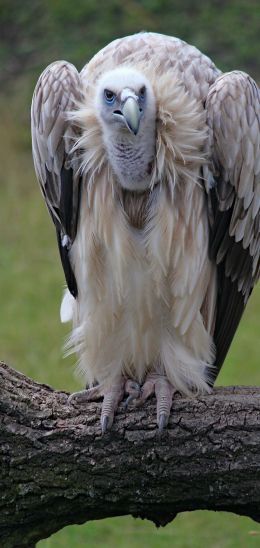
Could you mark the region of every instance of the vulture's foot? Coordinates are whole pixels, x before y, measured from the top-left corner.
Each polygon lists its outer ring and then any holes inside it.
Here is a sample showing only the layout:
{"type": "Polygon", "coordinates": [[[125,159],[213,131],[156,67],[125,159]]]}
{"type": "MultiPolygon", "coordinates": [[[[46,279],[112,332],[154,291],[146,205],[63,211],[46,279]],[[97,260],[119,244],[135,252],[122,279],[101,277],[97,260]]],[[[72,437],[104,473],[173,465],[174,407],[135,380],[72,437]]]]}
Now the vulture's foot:
{"type": "Polygon", "coordinates": [[[149,397],[155,393],[157,401],[157,421],[159,432],[162,432],[165,427],[167,426],[171,410],[172,402],[173,395],[175,391],[173,387],[168,380],[166,376],[154,373],[149,373],[146,377],[145,381],[141,389],[141,393],[140,397],[137,401],[136,405],[139,406],[143,404],[149,397]]]}
{"type": "Polygon", "coordinates": [[[130,401],[140,398],[140,387],[137,382],[130,380],[126,380],[122,377],[111,386],[105,386],[97,385],[92,388],[73,393],[69,396],[68,401],[70,403],[80,404],[89,401],[95,401],[103,398],[101,414],[101,427],[102,435],[111,428],[114,419],[114,415],[117,410],[119,404],[123,399],[125,394],[129,395],[125,403],[126,408],[130,401]]]}
{"type": "Polygon", "coordinates": [[[129,404],[134,400],[139,401],[141,394],[141,388],[139,384],[135,381],[128,379],[125,384],[125,393],[129,395],[128,396],[124,403],[125,409],[126,411],[127,409],[129,404]]]}

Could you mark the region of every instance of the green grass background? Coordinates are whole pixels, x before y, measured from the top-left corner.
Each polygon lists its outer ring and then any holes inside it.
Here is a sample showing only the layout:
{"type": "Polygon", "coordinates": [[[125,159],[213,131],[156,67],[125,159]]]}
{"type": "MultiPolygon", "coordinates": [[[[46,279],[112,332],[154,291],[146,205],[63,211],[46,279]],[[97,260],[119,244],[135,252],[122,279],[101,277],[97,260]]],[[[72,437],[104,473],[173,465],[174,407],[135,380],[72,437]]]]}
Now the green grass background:
{"type": "MultiPolygon", "coordinates": [[[[124,9],[117,13],[118,1],[110,2],[106,29],[99,10],[105,5],[102,1],[98,10],[94,2],[78,2],[72,18],[70,2],[46,2],[45,20],[47,32],[43,39],[42,21],[37,21],[38,31],[32,32],[29,6],[43,7],[42,0],[31,4],[25,0],[24,4],[2,0],[0,6],[7,8],[0,13],[0,22],[17,30],[27,28],[28,32],[21,33],[20,48],[15,48],[9,37],[3,47],[0,39],[0,60],[4,61],[5,72],[0,73],[9,75],[4,91],[0,96],[0,214],[1,240],[0,267],[1,314],[0,319],[0,359],[38,381],[50,384],[58,389],[75,390],[81,387],[80,381],[73,375],[75,357],[63,358],[61,349],[70,328],[59,323],[59,309],[64,280],[57,249],[54,230],[36,182],[31,158],[29,126],[29,107],[35,75],[42,70],[43,60],[47,63],[56,57],[66,57],[71,61],[86,59],[86,49],[97,49],[112,37],[111,21],[118,16],[122,23],[121,32],[114,31],[114,36],[147,27],[153,29],[180,35],[213,54],[215,47],[217,58],[222,59],[224,68],[232,68],[233,60],[238,59],[237,67],[254,69],[256,62],[255,52],[257,47],[256,29],[257,2],[220,2],[223,11],[218,10],[217,2],[202,1],[200,10],[194,8],[191,14],[197,23],[191,32],[191,16],[188,21],[187,15],[191,2],[187,1],[186,13],[182,2],[174,1],[178,8],[175,19],[172,11],[172,33],[166,11],[169,7],[169,1],[126,1],[124,9]],[[7,70],[14,61],[14,55],[30,60],[24,74],[20,64],[19,77],[11,78],[7,70]],[[83,48],[83,25],[79,27],[79,20],[88,5],[93,37],[91,46],[86,32],[83,48]],[[53,24],[55,23],[55,35],[53,57],[48,52],[47,38],[54,34],[53,24]],[[67,35],[67,41],[60,36],[69,20],[73,28],[67,35]],[[45,44],[44,55],[36,60],[30,52],[37,52],[45,44]],[[223,35],[222,50],[217,46],[221,39],[220,27],[223,35]],[[52,24],[48,18],[48,9],[52,11],[52,24]],[[241,25],[241,12],[247,25],[241,25]],[[235,6],[239,4],[243,7],[240,13],[235,6]],[[204,31],[208,25],[212,35],[204,31]],[[219,32],[213,40],[214,29],[219,32]],[[24,13],[22,5],[28,8],[24,13]]],[[[116,518],[68,527],[37,544],[41,548],[99,547],[139,548],[144,547],[209,548],[243,548],[260,546],[260,526],[249,519],[225,513],[199,512],[180,514],[172,524],[158,530],[151,523],[129,517],[116,518]]],[[[260,341],[259,332],[260,288],[253,293],[218,381],[218,385],[237,384],[260,385],[259,362],[260,341]]]]}

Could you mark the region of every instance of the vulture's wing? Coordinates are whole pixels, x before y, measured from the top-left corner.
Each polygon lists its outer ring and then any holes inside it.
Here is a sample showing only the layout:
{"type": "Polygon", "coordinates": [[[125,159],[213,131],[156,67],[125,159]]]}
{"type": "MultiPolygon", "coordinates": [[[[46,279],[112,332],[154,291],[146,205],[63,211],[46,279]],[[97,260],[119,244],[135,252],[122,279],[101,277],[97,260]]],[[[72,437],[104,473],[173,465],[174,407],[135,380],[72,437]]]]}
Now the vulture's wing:
{"type": "Polygon", "coordinates": [[[260,267],[259,263],[260,241],[259,235],[260,221],[260,92],[255,82],[245,73],[235,71],[223,75],[217,79],[210,89],[206,103],[210,142],[213,178],[209,183],[208,194],[209,198],[210,240],[210,257],[217,263],[218,281],[217,310],[214,337],[217,352],[216,363],[218,371],[224,360],[242,315],[246,303],[253,287],[259,276],[260,267]]]}
{"type": "Polygon", "coordinates": [[[67,119],[67,113],[72,110],[81,99],[81,82],[79,74],[74,66],[64,61],[58,61],[47,67],[38,80],[34,93],[32,102],[31,115],[32,147],[35,170],[47,206],[56,228],[60,254],[66,279],[69,289],[73,295],[77,296],[77,287],[75,277],[69,261],[69,249],[76,236],[79,204],[81,179],[78,173],[77,157],[72,158],[70,152],[75,140],[77,131],[67,119]]]}

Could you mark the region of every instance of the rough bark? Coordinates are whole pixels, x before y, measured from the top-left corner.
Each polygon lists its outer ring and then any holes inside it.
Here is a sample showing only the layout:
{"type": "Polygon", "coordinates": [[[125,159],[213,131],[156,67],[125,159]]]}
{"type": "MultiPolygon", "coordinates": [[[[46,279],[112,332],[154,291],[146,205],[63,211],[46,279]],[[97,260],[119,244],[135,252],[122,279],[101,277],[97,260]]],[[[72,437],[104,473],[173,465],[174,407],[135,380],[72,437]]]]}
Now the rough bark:
{"type": "Polygon", "coordinates": [[[66,525],[102,518],[129,514],[152,520],[158,525],[163,525],[172,520],[178,512],[199,509],[226,510],[260,520],[260,388],[234,387],[215,389],[212,395],[190,400],[175,396],[168,430],[159,438],[156,426],[155,401],[151,400],[142,409],[125,411],[121,405],[111,431],[101,438],[99,425],[100,401],[77,407],[67,404],[67,394],[35,382],[5,365],[0,363],[0,430],[1,434],[0,521],[0,547],[34,546],[37,541],[50,535],[66,525]]]}

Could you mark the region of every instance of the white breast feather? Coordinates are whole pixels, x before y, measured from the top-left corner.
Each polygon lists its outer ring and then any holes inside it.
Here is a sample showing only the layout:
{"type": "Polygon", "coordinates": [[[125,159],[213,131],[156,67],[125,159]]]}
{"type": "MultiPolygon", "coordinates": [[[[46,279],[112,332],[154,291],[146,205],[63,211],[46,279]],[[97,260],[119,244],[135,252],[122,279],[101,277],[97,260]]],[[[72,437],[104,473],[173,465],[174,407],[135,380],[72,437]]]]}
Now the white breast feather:
{"type": "Polygon", "coordinates": [[[212,312],[216,298],[214,268],[207,257],[208,239],[207,214],[204,193],[199,183],[199,167],[205,160],[202,150],[205,137],[205,123],[202,107],[190,97],[178,81],[173,82],[172,73],[158,80],[151,70],[149,75],[158,99],[156,159],[151,176],[151,187],[155,187],[149,219],[143,232],[132,229],[115,195],[117,186],[107,162],[98,123],[94,118],[90,97],[87,104],[76,115],[83,129],[83,135],[78,145],[85,148],[82,167],[87,182],[83,188],[78,233],[71,250],[71,258],[78,285],[79,293],[73,312],[74,328],[68,345],[79,353],[79,367],[90,385],[96,381],[111,384],[122,372],[142,381],[147,370],[157,365],[157,371],[165,372],[172,384],[183,393],[208,391],[207,379],[214,360],[214,349],[211,335],[214,318],[212,312]],[[207,296],[207,326],[203,321],[201,309],[207,296]],[[91,130],[88,122],[91,118],[91,130]]]}

